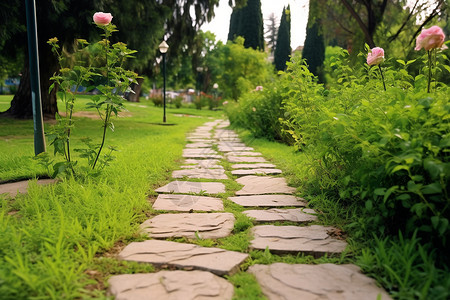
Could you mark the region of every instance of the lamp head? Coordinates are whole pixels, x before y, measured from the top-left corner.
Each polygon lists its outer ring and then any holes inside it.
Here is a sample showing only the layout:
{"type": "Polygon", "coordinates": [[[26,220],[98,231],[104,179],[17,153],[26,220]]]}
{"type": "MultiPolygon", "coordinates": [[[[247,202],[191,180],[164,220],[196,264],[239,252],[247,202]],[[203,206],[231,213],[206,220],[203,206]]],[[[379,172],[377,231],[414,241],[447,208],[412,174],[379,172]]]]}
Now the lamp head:
{"type": "Polygon", "coordinates": [[[164,40],[159,46],[159,49],[161,53],[165,54],[168,50],[169,46],[168,45],[164,40]]]}

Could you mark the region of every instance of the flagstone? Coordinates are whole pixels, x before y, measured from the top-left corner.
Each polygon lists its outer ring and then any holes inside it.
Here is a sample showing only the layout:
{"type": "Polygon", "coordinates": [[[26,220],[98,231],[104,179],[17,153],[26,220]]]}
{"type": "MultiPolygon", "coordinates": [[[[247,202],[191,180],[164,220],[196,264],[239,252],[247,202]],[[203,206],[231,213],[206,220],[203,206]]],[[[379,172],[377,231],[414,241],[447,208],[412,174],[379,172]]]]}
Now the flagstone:
{"type": "Polygon", "coordinates": [[[183,154],[218,154],[218,152],[214,150],[209,146],[208,148],[192,149],[183,149],[183,154]]]}
{"type": "Polygon", "coordinates": [[[225,193],[225,185],[220,182],[202,182],[180,181],[173,181],[164,186],[154,190],[159,193],[180,193],[184,194],[191,193],[197,194],[202,193],[212,194],[225,193]]]}
{"type": "Polygon", "coordinates": [[[260,157],[240,156],[227,156],[226,158],[229,162],[234,163],[267,163],[267,160],[264,159],[266,158],[260,157]]]}
{"type": "Polygon", "coordinates": [[[241,263],[242,263],[248,258],[248,254],[218,248],[208,247],[202,247],[197,245],[160,240],[149,240],[141,242],[133,242],[126,246],[119,254],[119,258],[123,260],[150,263],[156,266],[162,266],[175,267],[180,269],[187,268],[208,271],[220,276],[227,275],[231,275],[237,272],[241,263]]]}
{"type": "Polygon", "coordinates": [[[231,171],[231,174],[234,175],[238,176],[255,175],[268,175],[281,174],[282,172],[283,171],[279,169],[265,168],[257,168],[253,169],[247,169],[235,170],[231,171]]]}
{"type": "Polygon", "coordinates": [[[150,237],[155,238],[185,237],[189,238],[214,239],[229,236],[234,226],[235,218],[232,213],[176,213],[178,214],[169,213],[167,214],[160,214],[148,220],[141,224],[141,229],[147,233],[150,237]]]}
{"type": "Polygon", "coordinates": [[[304,202],[304,199],[296,197],[292,195],[252,195],[248,196],[244,196],[230,197],[228,199],[242,206],[247,207],[284,207],[288,206],[295,207],[302,207],[306,206],[306,202],[304,202]]]}
{"type": "Polygon", "coordinates": [[[220,160],[216,159],[186,159],[184,163],[187,165],[182,166],[180,167],[185,169],[200,168],[219,169],[223,169],[223,166],[219,165],[220,160]]]}
{"type": "Polygon", "coordinates": [[[224,209],[222,200],[218,198],[203,196],[188,195],[172,194],[159,194],[156,200],[153,204],[153,209],[157,210],[176,211],[182,212],[199,211],[221,211],[224,209]]]}
{"type": "Polygon", "coordinates": [[[210,154],[197,154],[193,153],[195,154],[183,154],[182,157],[184,158],[201,159],[222,159],[223,157],[222,155],[210,154]]]}
{"type": "Polygon", "coordinates": [[[218,147],[246,147],[247,145],[245,143],[239,142],[220,141],[219,143],[218,141],[218,147]]]}
{"type": "MultiPolygon", "coordinates": [[[[7,194],[12,198],[17,197],[15,196],[19,193],[24,194],[22,193],[27,193],[27,191],[29,187],[29,180],[25,180],[23,181],[14,182],[10,183],[0,184],[0,194],[7,194]]],[[[40,179],[36,181],[36,184],[41,185],[46,185],[56,183],[57,180],[53,179],[40,179]]]]}
{"type": "Polygon", "coordinates": [[[270,194],[274,194],[278,193],[283,194],[293,194],[296,190],[295,188],[287,186],[285,178],[281,178],[266,176],[266,177],[250,175],[236,179],[238,180],[235,181],[245,186],[242,189],[236,192],[236,195],[251,195],[270,194]]]}
{"type": "Polygon", "coordinates": [[[214,139],[204,138],[194,138],[196,137],[192,138],[188,137],[185,139],[190,142],[198,142],[207,143],[211,144],[215,142],[215,140],[214,139]]]}
{"type": "Polygon", "coordinates": [[[211,147],[211,143],[197,142],[193,143],[189,143],[184,146],[187,148],[209,148],[211,147]]]}
{"type": "Polygon", "coordinates": [[[124,274],[112,276],[108,281],[109,285],[109,293],[118,300],[131,300],[154,299],[162,300],[181,299],[191,300],[202,299],[215,299],[219,300],[232,299],[234,289],[233,285],[223,278],[206,271],[183,271],[179,270],[173,271],[168,271],[164,270],[156,273],[144,274],[124,274]]]}
{"type": "MultiPolygon", "coordinates": [[[[254,151],[255,149],[251,147],[243,146],[224,146],[218,145],[218,150],[222,152],[228,152],[245,151],[254,151]]],[[[259,155],[261,155],[260,153],[259,155]]]]}
{"type": "Polygon", "coordinates": [[[347,243],[328,234],[338,230],[334,228],[316,225],[303,227],[295,226],[258,225],[253,227],[251,230],[255,238],[251,242],[250,249],[264,250],[268,247],[271,252],[278,253],[295,253],[300,252],[311,255],[317,258],[326,254],[331,255],[336,255],[341,253],[345,250],[347,243]]]}
{"type": "MultiPolygon", "coordinates": [[[[259,152],[241,151],[234,151],[234,150],[224,154],[227,156],[261,156],[263,155],[259,152]]],[[[221,152],[225,152],[227,151],[223,151],[221,152]]],[[[220,148],[219,151],[221,151],[220,148]]]]}
{"type": "Polygon", "coordinates": [[[298,264],[275,263],[268,265],[263,265],[257,264],[249,267],[248,272],[255,276],[261,288],[264,295],[270,300],[274,300],[283,299],[287,300],[310,299],[334,300],[339,299],[351,300],[374,299],[386,300],[391,298],[382,288],[378,287],[375,280],[363,274],[358,266],[351,264],[340,265],[330,264],[320,264],[316,265],[298,264]]]}
{"type": "Polygon", "coordinates": [[[257,222],[266,222],[287,221],[303,223],[309,222],[318,220],[315,214],[314,210],[310,209],[274,209],[262,210],[251,210],[243,211],[248,217],[252,218],[257,222]]]}
{"type": "Polygon", "coordinates": [[[172,176],[174,178],[183,178],[185,177],[190,178],[211,179],[217,179],[215,180],[224,179],[228,179],[224,172],[225,172],[224,169],[211,169],[201,168],[197,168],[195,169],[191,169],[177,170],[173,171],[172,176]]]}
{"type": "Polygon", "coordinates": [[[233,164],[231,167],[231,168],[236,169],[249,169],[268,168],[276,168],[276,165],[268,163],[245,163],[241,164],[233,164]]]}

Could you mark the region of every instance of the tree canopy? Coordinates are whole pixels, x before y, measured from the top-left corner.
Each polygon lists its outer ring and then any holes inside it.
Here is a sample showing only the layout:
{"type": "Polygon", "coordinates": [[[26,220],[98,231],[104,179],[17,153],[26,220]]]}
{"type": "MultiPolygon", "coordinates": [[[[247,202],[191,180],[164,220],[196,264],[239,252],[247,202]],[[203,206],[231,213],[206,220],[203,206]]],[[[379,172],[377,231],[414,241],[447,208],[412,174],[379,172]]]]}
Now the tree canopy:
{"type": "Polygon", "coordinates": [[[239,36],[244,37],[244,47],[249,48],[258,49],[262,51],[264,50],[264,27],[261,9],[261,4],[260,0],[247,0],[247,4],[241,8],[237,6],[233,11],[230,18],[230,25],[229,29],[228,40],[233,41],[239,36]]]}
{"type": "Polygon", "coordinates": [[[277,36],[276,49],[275,47],[274,60],[275,68],[278,70],[285,70],[286,66],[286,62],[290,60],[291,50],[290,42],[291,32],[290,6],[288,4],[287,8],[283,8],[283,11],[277,36]]]}

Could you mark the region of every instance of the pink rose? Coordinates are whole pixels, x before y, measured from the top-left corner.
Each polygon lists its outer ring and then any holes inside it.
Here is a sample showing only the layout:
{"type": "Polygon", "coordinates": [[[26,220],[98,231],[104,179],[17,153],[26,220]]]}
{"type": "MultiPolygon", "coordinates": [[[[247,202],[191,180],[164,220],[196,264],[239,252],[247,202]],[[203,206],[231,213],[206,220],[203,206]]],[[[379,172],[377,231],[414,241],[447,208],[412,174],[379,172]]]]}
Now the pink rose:
{"type": "Polygon", "coordinates": [[[445,35],[442,29],[438,26],[433,26],[427,29],[423,29],[419,36],[417,37],[415,50],[417,51],[423,48],[428,51],[428,50],[438,48],[442,48],[444,42],[445,36],[445,35]]]}
{"type": "Polygon", "coordinates": [[[263,90],[263,86],[257,86],[255,89],[255,91],[262,91],[263,90]]]}
{"type": "Polygon", "coordinates": [[[379,47],[374,47],[376,48],[371,49],[367,57],[367,63],[369,66],[373,65],[377,65],[384,61],[384,51],[383,49],[379,47]]]}
{"type": "Polygon", "coordinates": [[[96,12],[93,16],[94,23],[100,26],[104,26],[109,25],[113,17],[110,13],[96,12]]]}

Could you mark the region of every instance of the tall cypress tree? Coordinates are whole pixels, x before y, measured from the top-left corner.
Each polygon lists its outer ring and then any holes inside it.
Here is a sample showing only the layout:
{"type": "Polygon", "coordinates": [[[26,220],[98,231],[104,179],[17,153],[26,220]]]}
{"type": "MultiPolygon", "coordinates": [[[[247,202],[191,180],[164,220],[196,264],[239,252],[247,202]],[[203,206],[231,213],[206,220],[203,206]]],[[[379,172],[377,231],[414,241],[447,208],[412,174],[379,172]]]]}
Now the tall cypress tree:
{"type": "Polygon", "coordinates": [[[230,27],[228,36],[228,40],[234,40],[238,36],[242,36],[245,40],[244,45],[246,48],[250,48],[264,50],[264,28],[262,15],[261,8],[261,4],[260,0],[248,0],[247,5],[241,8],[235,8],[230,18],[230,27]]]}
{"type": "Polygon", "coordinates": [[[325,57],[325,47],[324,40],[321,28],[321,20],[319,16],[319,9],[317,0],[311,0],[309,3],[309,12],[307,28],[305,41],[302,56],[306,61],[308,65],[308,70],[318,77],[319,82],[324,82],[323,69],[323,64],[325,57]]]}
{"type": "Polygon", "coordinates": [[[282,17],[280,23],[279,29],[278,30],[276,46],[274,54],[274,63],[277,70],[284,70],[286,67],[286,62],[289,61],[291,53],[290,40],[290,7],[288,4],[288,7],[283,9],[282,17]]]}

